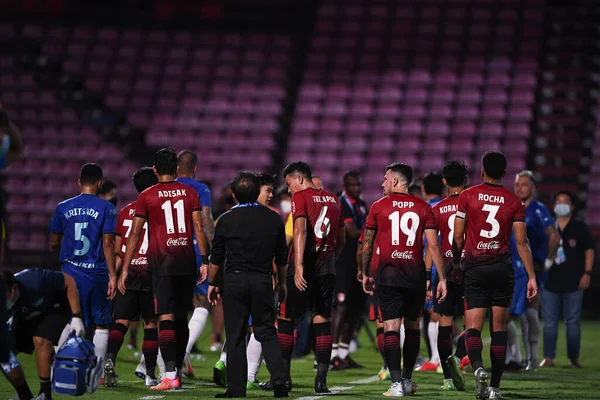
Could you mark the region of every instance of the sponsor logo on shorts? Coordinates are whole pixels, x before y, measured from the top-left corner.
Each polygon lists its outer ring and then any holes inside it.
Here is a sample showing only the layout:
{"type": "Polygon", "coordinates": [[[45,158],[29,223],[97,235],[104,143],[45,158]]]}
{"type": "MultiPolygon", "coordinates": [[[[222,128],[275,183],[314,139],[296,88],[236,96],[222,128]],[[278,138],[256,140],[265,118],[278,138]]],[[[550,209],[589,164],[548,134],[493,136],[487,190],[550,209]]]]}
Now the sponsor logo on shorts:
{"type": "Polygon", "coordinates": [[[477,246],[477,249],[482,250],[488,250],[499,249],[499,241],[495,241],[487,242],[480,241],[477,246]]]}
{"type": "Polygon", "coordinates": [[[168,239],[166,244],[170,247],[183,246],[187,246],[188,244],[188,238],[186,237],[182,237],[184,238],[179,238],[175,239],[171,238],[168,239]]]}
{"type": "Polygon", "coordinates": [[[394,250],[391,256],[393,260],[394,259],[413,259],[413,251],[405,251],[401,252],[397,250],[394,250]]]}

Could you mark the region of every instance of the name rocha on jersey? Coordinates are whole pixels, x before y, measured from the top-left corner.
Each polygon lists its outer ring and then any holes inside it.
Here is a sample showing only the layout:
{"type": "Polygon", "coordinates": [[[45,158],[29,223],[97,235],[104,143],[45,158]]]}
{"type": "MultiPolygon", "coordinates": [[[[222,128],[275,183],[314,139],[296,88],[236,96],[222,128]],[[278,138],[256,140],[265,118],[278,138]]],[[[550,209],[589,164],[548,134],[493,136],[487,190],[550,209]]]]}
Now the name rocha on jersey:
{"type": "Polygon", "coordinates": [[[179,197],[186,196],[186,189],[177,189],[175,190],[162,190],[158,191],[158,196],[159,198],[170,197],[179,197]]]}
{"type": "Polygon", "coordinates": [[[481,193],[479,193],[478,196],[478,200],[481,201],[496,203],[504,204],[505,203],[504,198],[503,196],[493,195],[481,193]]]}
{"type": "Polygon", "coordinates": [[[99,215],[99,212],[92,208],[74,208],[67,210],[64,214],[64,215],[66,219],[70,219],[71,217],[80,216],[89,216],[95,219],[97,219],[99,215]]]}

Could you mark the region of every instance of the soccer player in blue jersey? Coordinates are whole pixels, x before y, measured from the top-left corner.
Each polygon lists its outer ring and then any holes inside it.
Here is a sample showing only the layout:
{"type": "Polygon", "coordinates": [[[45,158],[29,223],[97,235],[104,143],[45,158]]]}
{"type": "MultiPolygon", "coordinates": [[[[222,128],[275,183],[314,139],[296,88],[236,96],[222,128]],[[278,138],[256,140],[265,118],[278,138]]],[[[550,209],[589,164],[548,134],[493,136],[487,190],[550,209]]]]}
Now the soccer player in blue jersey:
{"type": "MultiPolygon", "coordinates": [[[[438,349],[438,335],[439,315],[434,312],[434,300],[433,297],[425,301],[424,310],[428,315],[423,321],[424,326],[427,318],[428,320],[427,327],[423,326],[424,337],[429,351],[430,359],[415,370],[419,371],[436,371],[440,366],[440,359],[438,349]]],[[[440,173],[432,172],[424,176],[422,186],[423,199],[431,206],[433,206],[441,201],[445,188],[443,181],[443,177],[440,173]]],[[[432,264],[431,285],[435,282],[437,273],[436,264],[432,264]]]]}
{"type": "MultiPolygon", "coordinates": [[[[532,171],[524,170],[517,174],[514,188],[515,194],[522,199],[526,208],[526,223],[527,235],[530,245],[534,263],[539,294],[543,296],[543,289],[547,275],[547,270],[554,262],[560,238],[556,229],[554,219],[546,207],[540,202],[535,200],[536,182],[535,176],[532,171]]],[[[526,352],[527,370],[535,370],[538,366],[539,340],[541,331],[539,317],[539,309],[540,301],[539,297],[529,303],[526,300],[527,281],[523,284],[519,282],[519,276],[525,274],[523,265],[517,253],[513,234],[511,238],[511,249],[515,274],[515,290],[511,307],[511,314],[521,312],[520,320],[522,329],[522,335],[526,352]]]]}
{"type": "Polygon", "coordinates": [[[108,341],[108,324],[112,322],[112,301],[117,287],[115,265],[114,236],[116,221],[116,211],[112,204],[96,196],[103,179],[102,169],[96,164],[88,163],[81,168],[78,182],[82,194],[59,203],[50,222],[51,244],[53,251],[60,252],[59,258],[62,265],[62,271],[72,276],[76,282],[85,326],[89,328],[95,324],[95,332],[93,338],[96,355],[105,359],[108,341]]]}
{"type": "MultiPolygon", "coordinates": [[[[209,189],[206,185],[195,180],[195,176],[198,164],[198,157],[192,150],[182,150],[178,155],[178,162],[177,181],[189,186],[196,190],[198,194],[202,208],[202,215],[204,231],[209,243],[212,241],[214,230],[214,223],[211,208],[211,193],[209,189]]],[[[193,300],[194,310],[193,314],[189,322],[189,337],[186,349],[186,357],[184,363],[184,373],[189,377],[193,376],[193,370],[190,360],[190,356],[191,350],[205,328],[209,315],[209,303],[207,299],[208,283],[208,279],[201,284],[195,287],[193,300]]],[[[202,265],[202,258],[199,252],[196,239],[194,235],[194,248],[196,251],[196,263],[198,270],[202,265]]]]}

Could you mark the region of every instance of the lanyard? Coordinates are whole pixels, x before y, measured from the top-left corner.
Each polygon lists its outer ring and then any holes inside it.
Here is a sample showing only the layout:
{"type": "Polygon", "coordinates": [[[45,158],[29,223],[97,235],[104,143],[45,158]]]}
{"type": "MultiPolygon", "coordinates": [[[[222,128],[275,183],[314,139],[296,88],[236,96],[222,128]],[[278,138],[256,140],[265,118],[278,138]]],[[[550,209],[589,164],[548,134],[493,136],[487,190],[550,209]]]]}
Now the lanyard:
{"type": "MultiPolygon", "coordinates": [[[[560,229],[557,221],[555,221],[555,227],[560,238],[559,246],[563,246],[563,234],[565,232],[560,229]]],[[[565,227],[566,229],[566,226],[565,227]]]]}
{"type": "MultiPolygon", "coordinates": [[[[347,194],[344,192],[340,197],[346,202],[350,209],[354,217],[355,222],[360,222],[361,228],[363,223],[364,217],[365,216],[361,215],[361,221],[357,221],[359,216],[358,216],[354,207],[347,194]]],[[[360,205],[357,199],[357,204],[360,209],[360,205]]],[[[358,223],[357,226],[358,228],[358,223]]]]}

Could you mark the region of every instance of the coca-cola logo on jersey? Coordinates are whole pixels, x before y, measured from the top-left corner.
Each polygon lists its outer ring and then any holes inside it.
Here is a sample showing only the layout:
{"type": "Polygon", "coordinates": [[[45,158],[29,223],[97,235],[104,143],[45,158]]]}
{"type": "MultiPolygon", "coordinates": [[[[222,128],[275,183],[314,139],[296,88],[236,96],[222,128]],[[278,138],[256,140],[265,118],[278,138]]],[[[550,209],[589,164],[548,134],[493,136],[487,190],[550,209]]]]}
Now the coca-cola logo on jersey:
{"type": "Polygon", "coordinates": [[[499,242],[497,241],[486,242],[480,241],[477,246],[478,249],[481,250],[490,250],[497,249],[501,246],[499,246],[499,242]]]}
{"type": "Polygon", "coordinates": [[[413,251],[402,251],[394,250],[391,256],[394,259],[413,259],[413,251]]]}
{"type": "Polygon", "coordinates": [[[445,255],[446,258],[451,258],[453,257],[453,253],[452,250],[448,250],[445,255]]]}
{"type": "Polygon", "coordinates": [[[138,265],[136,266],[142,265],[146,265],[148,264],[147,257],[141,257],[134,259],[131,261],[131,265],[138,265]]]}
{"type": "Polygon", "coordinates": [[[178,238],[177,239],[169,238],[167,241],[167,246],[173,247],[174,246],[187,246],[188,244],[188,238],[184,238],[178,238]]]}

